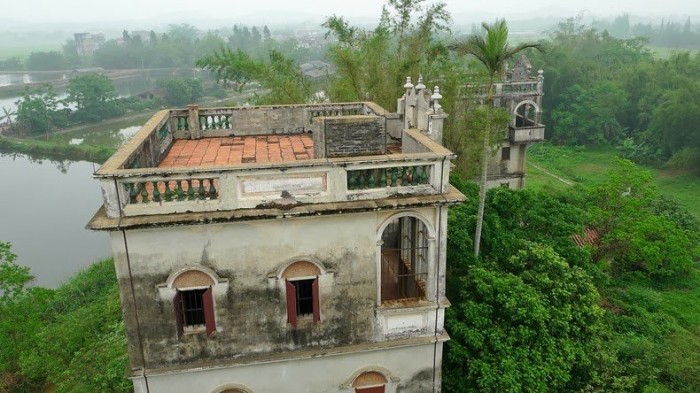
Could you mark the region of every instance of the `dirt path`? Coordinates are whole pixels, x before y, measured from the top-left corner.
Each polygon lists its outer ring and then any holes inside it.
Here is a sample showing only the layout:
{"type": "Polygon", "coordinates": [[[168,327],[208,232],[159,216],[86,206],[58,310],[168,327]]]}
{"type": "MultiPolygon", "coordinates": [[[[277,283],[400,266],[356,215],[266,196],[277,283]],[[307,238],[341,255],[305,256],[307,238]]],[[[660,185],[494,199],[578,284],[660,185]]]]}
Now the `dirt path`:
{"type": "Polygon", "coordinates": [[[552,173],[538,165],[533,163],[531,160],[528,164],[545,174],[554,178],[569,186],[573,186],[574,182],[571,181],[563,178],[552,173]]]}

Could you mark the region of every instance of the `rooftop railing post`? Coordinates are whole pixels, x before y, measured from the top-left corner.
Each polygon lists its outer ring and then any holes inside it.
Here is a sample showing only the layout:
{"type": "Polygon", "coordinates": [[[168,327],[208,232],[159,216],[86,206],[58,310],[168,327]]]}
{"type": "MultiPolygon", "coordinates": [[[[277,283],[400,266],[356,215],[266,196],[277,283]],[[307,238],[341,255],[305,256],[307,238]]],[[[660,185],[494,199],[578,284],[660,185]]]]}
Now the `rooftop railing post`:
{"type": "Polygon", "coordinates": [[[201,133],[199,121],[199,106],[195,104],[187,105],[188,113],[188,119],[190,135],[190,139],[201,139],[201,133]]]}

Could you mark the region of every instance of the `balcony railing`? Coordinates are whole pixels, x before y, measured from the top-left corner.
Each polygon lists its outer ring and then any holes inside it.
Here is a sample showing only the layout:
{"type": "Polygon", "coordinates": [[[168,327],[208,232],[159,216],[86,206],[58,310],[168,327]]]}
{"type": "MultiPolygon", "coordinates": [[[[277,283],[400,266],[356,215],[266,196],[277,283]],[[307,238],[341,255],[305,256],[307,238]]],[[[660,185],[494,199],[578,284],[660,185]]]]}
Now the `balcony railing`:
{"type": "Polygon", "coordinates": [[[509,130],[509,138],[512,143],[521,143],[536,142],[543,141],[545,136],[544,129],[545,131],[545,125],[538,125],[527,127],[511,127],[509,130]]]}
{"type": "MultiPolygon", "coordinates": [[[[542,94],[542,86],[541,81],[534,81],[512,82],[495,83],[493,92],[495,98],[500,98],[506,96],[522,96],[542,94]]],[[[465,92],[469,95],[479,98],[485,98],[488,94],[488,84],[467,84],[465,92]]]]}

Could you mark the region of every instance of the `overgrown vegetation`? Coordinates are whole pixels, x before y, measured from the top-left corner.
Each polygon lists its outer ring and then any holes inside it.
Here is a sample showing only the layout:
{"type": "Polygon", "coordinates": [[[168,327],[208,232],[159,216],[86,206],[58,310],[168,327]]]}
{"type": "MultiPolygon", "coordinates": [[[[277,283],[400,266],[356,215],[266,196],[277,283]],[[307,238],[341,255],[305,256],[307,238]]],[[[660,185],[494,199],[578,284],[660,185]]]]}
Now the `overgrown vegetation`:
{"type": "Polygon", "coordinates": [[[688,306],[699,296],[700,271],[697,266],[700,256],[698,222],[679,205],[659,195],[651,181],[651,176],[628,161],[619,161],[597,186],[569,188],[565,191],[492,189],[487,195],[482,252],[477,260],[471,252],[472,232],[476,223],[477,187],[455,178],[452,182],[467,195],[467,204],[450,209],[448,241],[448,296],[454,306],[447,313],[446,325],[453,339],[448,343],[444,363],[444,391],[449,392],[489,392],[560,391],[575,392],[613,391],[622,392],[657,391],[691,392],[700,389],[696,376],[700,367],[697,355],[684,356],[683,342],[695,348],[700,338],[700,312],[688,306]],[[597,233],[600,239],[582,247],[575,246],[572,234],[583,234],[584,228],[597,233]]]}
{"type": "Polygon", "coordinates": [[[54,290],[28,286],[32,278],[28,269],[14,264],[14,257],[8,243],[0,243],[0,314],[4,315],[0,320],[0,392],[30,392],[39,391],[50,385],[58,392],[127,392],[131,390],[131,382],[124,377],[127,365],[126,345],[116,280],[111,259],[99,262],[54,290]]]}

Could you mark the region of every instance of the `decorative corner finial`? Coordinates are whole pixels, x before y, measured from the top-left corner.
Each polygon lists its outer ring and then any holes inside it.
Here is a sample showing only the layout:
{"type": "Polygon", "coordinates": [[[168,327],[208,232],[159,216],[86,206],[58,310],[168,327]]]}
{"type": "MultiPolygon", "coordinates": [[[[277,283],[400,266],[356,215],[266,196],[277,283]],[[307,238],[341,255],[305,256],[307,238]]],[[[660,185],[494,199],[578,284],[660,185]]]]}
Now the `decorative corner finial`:
{"type": "Polygon", "coordinates": [[[543,73],[544,73],[543,69],[539,69],[538,72],[538,78],[541,79],[543,78],[543,73]]]}
{"type": "Polygon", "coordinates": [[[426,88],[425,84],[423,83],[423,79],[422,74],[419,75],[418,84],[414,87],[418,90],[422,90],[426,88]]]}
{"type": "Polygon", "coordinates": [[[439,100],[443,98],[440,92],[439,86],[435,86],[434,88],[434,92],[431,97],[433,101],[433,107],[434,113],[440,113],[442,108],[440,104],[439,105],[439,100]]]}
{"type": "Polygon", "coordinates": [[[408,90],[413,88],[414,86],[411,82],[411,78],[409,75],[406,79],[406,83],[403,87],[408,90]]]}

